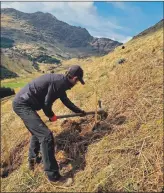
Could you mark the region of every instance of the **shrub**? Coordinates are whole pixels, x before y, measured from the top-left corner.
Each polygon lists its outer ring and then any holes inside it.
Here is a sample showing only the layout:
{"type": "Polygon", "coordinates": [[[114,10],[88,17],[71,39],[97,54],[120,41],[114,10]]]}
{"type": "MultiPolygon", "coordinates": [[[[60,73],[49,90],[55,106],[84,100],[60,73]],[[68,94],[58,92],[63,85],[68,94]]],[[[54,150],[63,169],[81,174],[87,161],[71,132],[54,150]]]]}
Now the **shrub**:
{"type": "Polygon", "coordinates": [[[14,89],[12,89],[8,87],[9,88],[3,87],[1,87],[0,90],[0,98],[5,98],[3,97],[14,95],[15,93],[14,89]]]}
{"type": "Polygon", "coordinates": [[[0,79],[10,78],[14,78],[19,76],[14,72],[10,71],[10,70],[3,66],[0,66],[0,79]]]}
{"type": "Polygon", "coordinates": [[[32,66],[38,71],[39,71],[39,67],[38,63],[37,63],[33,61],[33,62],[32,66]]]}
{"type": "Polygon", "coordinates": [[[2,37],[1,38],[1,48],[9,48],[13,47],[14,41],[14,40],[8,38],[2,37]]]}
{"type": "Polygon", "coordinates": [[[44,51],[48,50],[46,49],[45,48],[41,46],[41,47],[38,48],[38,50],[44,51]]]}
{"type": "Polygon", "coordinates": [[[53,63],[58,64],[61,63],[59,62],[61,61],[55,58],[50,57],[52,56],[45,55],[41,55],[33,59],[35,61],[41,63],[46,63],[55,64],[53,63]]]}

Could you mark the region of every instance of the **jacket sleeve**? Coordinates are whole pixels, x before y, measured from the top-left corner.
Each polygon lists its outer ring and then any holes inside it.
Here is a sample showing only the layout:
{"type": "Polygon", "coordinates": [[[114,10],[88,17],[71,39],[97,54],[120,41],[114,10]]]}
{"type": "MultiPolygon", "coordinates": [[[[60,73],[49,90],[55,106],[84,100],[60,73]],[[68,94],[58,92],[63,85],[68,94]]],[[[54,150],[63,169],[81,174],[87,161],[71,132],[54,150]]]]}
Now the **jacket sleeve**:
{"type": "Polygon", "coordinates": [[[81,113],[82,111],[82,110],[73,104],[67,96],[68,95],[64,92],[62,96],[61,95],[60,99],[65,106],[71,110],[76,113],[81,113]]]}
{"type": "Polygon", "coordinates": [[[54,112],[52,111],[52,107],[54,100],[53,102],[53,97],[54,89],[53,84],[50,84],[49,88],[48,86],[48,91],[46,96],[45,99],[43,108],[42,108],[44,113],[45,113],[46,116],[50,118],[54,116],[54,112]]]}

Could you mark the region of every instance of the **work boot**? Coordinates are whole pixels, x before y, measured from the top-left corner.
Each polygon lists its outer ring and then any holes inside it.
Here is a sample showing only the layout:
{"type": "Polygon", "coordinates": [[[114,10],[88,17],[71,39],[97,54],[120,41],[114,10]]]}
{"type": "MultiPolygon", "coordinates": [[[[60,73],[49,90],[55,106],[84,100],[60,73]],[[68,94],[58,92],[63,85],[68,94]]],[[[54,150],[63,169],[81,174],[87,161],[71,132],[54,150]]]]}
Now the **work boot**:
{"type": "Polygon", "coordinates": [[[60,180],[62,176],[61,176],[59,172],[58,171],[56,172],[55,173],[53,176],[48,176],[48,180],[51,182],[56,182],[60,180]]]}
{"type": "Polygon", "coordinates": [[[34,167],[36,162],[35,158],[33,158],[29,160],[29,170],[30,170],[34,171],[34,167]]]}
{"type": "Polygon", "coordinates": [[[35,157],[37,158],[33,158],[29,160],[29,169],[33,171],[35,168],[35,164],[38,164],[43,163],[42,157],[40,156],[35,157]]]}

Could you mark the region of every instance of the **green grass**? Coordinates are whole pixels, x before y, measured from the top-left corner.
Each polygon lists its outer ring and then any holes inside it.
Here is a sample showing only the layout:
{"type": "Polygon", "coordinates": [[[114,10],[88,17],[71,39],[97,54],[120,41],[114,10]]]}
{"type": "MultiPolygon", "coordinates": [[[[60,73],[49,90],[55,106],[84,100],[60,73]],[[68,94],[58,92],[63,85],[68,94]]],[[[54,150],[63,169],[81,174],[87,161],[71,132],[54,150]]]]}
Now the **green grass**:
{"type": "Polygon", "coordinates": [[[13,79],[15,78],[3,80],[1,82],[1,87],[9,87],[14,89],[18,88],[22,88],[23,87],[27,84],[32,80],[41,75],[39,74],[31,74],[25,77],[20,77],[13,79]]]}
{"type": "Polygon", "coordinates": [[[1,87],[5,87],[14,88],[12,89],[17,88],[21,88],[25,86],[28,82],[24,82],[23,80],[23,82],[19,81],[20,82],[9,82],[1,83],[1,87]]]}

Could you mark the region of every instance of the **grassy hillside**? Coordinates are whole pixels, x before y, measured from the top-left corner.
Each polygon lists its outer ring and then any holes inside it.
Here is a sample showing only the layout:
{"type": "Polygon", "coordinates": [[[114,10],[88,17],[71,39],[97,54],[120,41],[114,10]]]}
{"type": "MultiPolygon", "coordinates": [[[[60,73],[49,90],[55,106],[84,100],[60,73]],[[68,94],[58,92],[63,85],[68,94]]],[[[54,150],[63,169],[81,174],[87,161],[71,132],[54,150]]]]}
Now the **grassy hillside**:
{"type": "Polygon", "coordinates": [[[13,51],[12,51],[7,54],[6,54],[2,52],[1,55],[1,67],[0,65],[1,71],[1,79],[16,77],[21,76],[21,77],[24,76],[37,72],[36,71],[33,66],[32,62],[27,59],[27,58],[20,54],[13,51]]]}
{"type": "MultiPolygon", "coordinates": [[[[61,157],[66,154],[67,163],[66,166],[67,171],[71,170],[71,174],[74,182],[70,185],[60,182],[52,184],[48,182],[42,170],[42,165],[37,167],[34,173],[29,171],[27,163],[29,135],[22,122],[13,112],[11,106],[12,97],[2,101],[1,119],[2,129],[2,163],[8,165],[9,176],[2,179],[2,191],[7,192],[11,191],[32,192],[88,192],[122,191],[131,192],[161,192],[163,185],[163,174],[162,170],[163,162],[163,151],[162,146],[163,132],[162,128],[163,124],[162,109],[163,80],[162,76],[163,72],[163,29],[161,28],[154,32],[137,38],[125,44],[125,49],[118,47],[111,53],[103,57],[94,57],[83,60],[74,59],[67,61],[60,67],[58,72],[64,72],[66,67],[72,64],[78,63],[84,68],[86,85],[78,85],[67,93],[74,103],[80,106],[87,111],[95,109],[96,99],[101,99],[104,107],[108,113],[107,119],[99,123],[97,132],[91,131],[94,125],[94,120],[92,117],[84,118],[76,118],[72,119],[67,122],[58,121],[55,123],[46,123],[56,136],[57,152],[57,160],[61,163],[61,157]],[[125,59],[124,63],[118,64],[119,59],[125,59]],[[81,130],[75,132],[76,128],[81,130]],[[79,135],[81,140],[78,140],[79,135]],[[62,144],[60,140],[64,141],[62,144]]],[[[52,106],[57,115],[71,112],[59,101],[52,106]]],[[[44,120],[48,120],[43,113],[39,112],[44,120]]]]}

